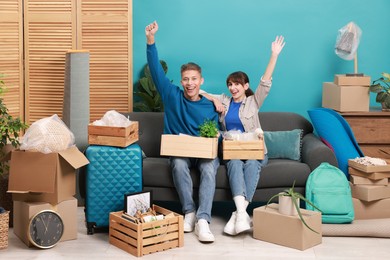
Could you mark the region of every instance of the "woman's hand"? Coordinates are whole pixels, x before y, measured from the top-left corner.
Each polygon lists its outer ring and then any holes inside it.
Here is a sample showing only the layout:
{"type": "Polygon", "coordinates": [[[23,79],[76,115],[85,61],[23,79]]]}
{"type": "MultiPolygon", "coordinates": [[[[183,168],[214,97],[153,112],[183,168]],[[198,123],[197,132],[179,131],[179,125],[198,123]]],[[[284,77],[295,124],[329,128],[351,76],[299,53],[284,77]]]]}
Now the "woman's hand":
{"type": "Polygon", "coordinates": [[[271,48],[272,54],[278,56],[282,50],[285,44],[283,36],[276,36],[276,38],[274,42],[272,42],[271,48]]]}

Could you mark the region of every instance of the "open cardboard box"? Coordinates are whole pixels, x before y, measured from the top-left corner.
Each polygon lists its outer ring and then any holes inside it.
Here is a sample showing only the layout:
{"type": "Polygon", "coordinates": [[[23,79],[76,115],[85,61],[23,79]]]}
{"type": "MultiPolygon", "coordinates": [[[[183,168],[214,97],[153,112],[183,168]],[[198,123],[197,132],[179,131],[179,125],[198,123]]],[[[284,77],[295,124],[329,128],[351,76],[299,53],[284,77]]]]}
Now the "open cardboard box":
{"type": "Polygon", "coordinates": [[[32,243],[29,241],[28,234],[28,226],[31,218],[36,214],[44,210],[53,210],[58,213],[61,217],[64,223],[64,232],[60,241],[64,241],[77,239],[78,227],[77,220],[77,199],[73,197],[54,206],[48,203],[42,202],[30,202],[14,201],[14,227],[13,225],[14,234],[22,240],[27,246],[31,247],[32,243]]]}
{"type": "Polygon", "coordinates": [[[9,182],[8,187],[8,192],[13,193],[13,200],[19,201],[40,202],[47,202],[55,205],[74,196],[76,192],[76,177],[75,173],[77,169],[89,163],[86,157],[78,150],[76,146],[72,146],[71,148],[57,153],[52,153],[46,154],[39,152],[16,150],[11,153],[9,182]]]}
{"type": "Polygon", "coordinates": [[[353,160],[349,159],[351,160],[348,160],[348,165],[353,168],[367,173],[380,172],[386,172],[390,173],[390,159],[382,159],[386,161],[387,165],[366,165],[358,163],[353,160]]]}

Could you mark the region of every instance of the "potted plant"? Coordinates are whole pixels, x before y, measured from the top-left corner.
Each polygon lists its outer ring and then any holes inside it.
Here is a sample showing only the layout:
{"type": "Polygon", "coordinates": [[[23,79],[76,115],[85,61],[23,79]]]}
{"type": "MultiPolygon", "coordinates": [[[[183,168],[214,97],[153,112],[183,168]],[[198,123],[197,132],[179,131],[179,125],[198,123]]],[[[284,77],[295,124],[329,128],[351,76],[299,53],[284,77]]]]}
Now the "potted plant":
{"type": "MultiPolygon", "coordinates": [[[[164,111],[164,109],[161,97],[156,88],[153,82],[149,67],[148,65],[145,65],[143,72],[144,72],[144,76],[140,79],[137,88],[138,91],[134,92],[134,93],[140,100],[134,103],[134,108],[139,111],[144,112],[160,112],[164,111]]],[[[165,61],[159,60],[162,66],[165,73],[166,74],[168,70],[168,67],[165,61]]]]}
{"type": "MultiPolygon", "coordinates": [[[[317,207],[310,201],[303,196],[303,195],[298,192],[297,193],[294,189],[295,185],[295,180],[291,188],[287,189],[282,192],[275,195],[270,198],[267,203],[266,208],[270,202],[277,197],[279,198],[283,197],[281,202],[280,200],[279,203],[279,211],[282,207],[282,211],[283,213],[284,205],[280,205],[285,200],[282,200],[287,198],[288,203],[292,203],[300,219],[304,225],[312,231],[318,234],[320,233],[316,231],[309,226],[308,225],[304,219],[301,212],[300,208],[300,204],[299,200],[302,200],[314,207],[317,210],[321,212],[321,210],[317,207]]],[[[288,204],[286,207],[289,208],[288,204]]]]}
{"type": "Polygon", "coordinates": [[[203,124],[202,123],[199,127],[199,132],[201,137],[211,138],[215,138],[218,137],[219,132],[218,130],[217,123],[214,121],[207,119],[206,119],[203,124]]]}
{"type": "MultiPolygon", "coordinates": [[[[3,81],[4,75],[0,73],[0,130],[1,134],[0,145],[0,205],[8,210],[12,210],[12,198],[11,194],[7,193],[8,185],[8,176],[9,168],[8,161],[6,157],[8,150],[19,147],[19,133],[27,128],[27,125],[20,120],[19,118],[15,118],[10,115],[2,97],[2,96],[6,90],[5,82],[3,81]]],[[[12,219],[10,219],[10,224],[12,227],[12,219]]]]}
{"type": "Polygon", "coordinates": [[[390,111],[390,74],[388,73],[383,72],[381,77],[373,81],[373,82],[369,87],[370,92],[377,93],[376,100],[376,102],[381,103],[383,112],[384,111],[390,111]]]}

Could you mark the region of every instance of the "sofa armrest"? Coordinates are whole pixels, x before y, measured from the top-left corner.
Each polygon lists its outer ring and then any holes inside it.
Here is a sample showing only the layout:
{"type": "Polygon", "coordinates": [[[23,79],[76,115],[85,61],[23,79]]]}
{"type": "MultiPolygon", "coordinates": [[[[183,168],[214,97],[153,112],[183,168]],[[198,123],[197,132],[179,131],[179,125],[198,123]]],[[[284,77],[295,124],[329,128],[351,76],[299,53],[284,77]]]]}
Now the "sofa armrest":
{"type": "Polygon", "coordinates": [[[323,162],[327,162],[332,165],[338,167],[337,160],[333,151],[327,146],[316,136],[312,132],[304,136],[302,140],[302,162],[308,164],[312,172],[316,168],[323,162]]]}

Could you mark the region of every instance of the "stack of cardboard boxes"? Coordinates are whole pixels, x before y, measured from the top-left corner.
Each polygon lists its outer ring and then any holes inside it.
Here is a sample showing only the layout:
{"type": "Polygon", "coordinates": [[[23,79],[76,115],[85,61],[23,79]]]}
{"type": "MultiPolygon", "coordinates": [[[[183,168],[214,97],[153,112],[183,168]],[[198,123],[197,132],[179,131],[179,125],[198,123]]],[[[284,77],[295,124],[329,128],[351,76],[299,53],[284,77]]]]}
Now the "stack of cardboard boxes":
{"type": "Polygon", "coordinates": [[[375,166],[365,165],[358,163],[353,160],[348,160],[349,167],[350,181],[355,212],[355,219],[367,219],[390,218],[390,187],[389,183],[390,173],[390,160],[386,160],[389,165],[375,166]]]}
{"type": "Polygon", "coordinates": [[[369,76],[357,76],[335,75],[334,82],[323,82],[322,102],[322,106],[326,108],[330,108],[340,112],[362,112],[369,111],[369,87],[371,79],[369,76]]]}
{"type": "Polygon", "coordinates": [[[45,154],[40,152],[16,150],[11,152],[10,171],[8,191],[12,193],[14,204],[14,224],[13,228],[15,235],[19,237],[27,246],[33,246],[28,237],[28,228],[30,220],[33,216],[43,210],[54,210],[60,215],[64,223],[64,232],[61,241],[77,239],[77,200],[74,196],[76,192],[76,169],[77,169],[89,163],[86,157],[74,146],[61,152],[45,154]]]}

